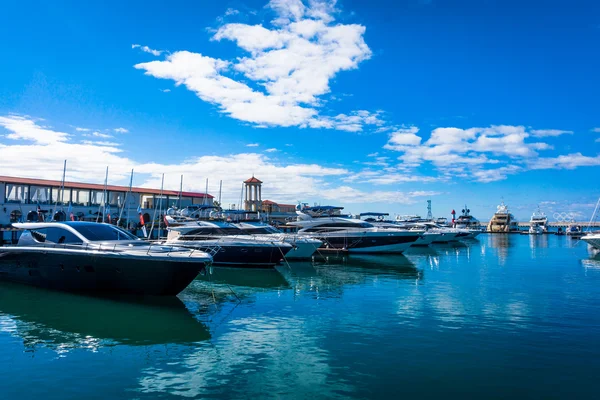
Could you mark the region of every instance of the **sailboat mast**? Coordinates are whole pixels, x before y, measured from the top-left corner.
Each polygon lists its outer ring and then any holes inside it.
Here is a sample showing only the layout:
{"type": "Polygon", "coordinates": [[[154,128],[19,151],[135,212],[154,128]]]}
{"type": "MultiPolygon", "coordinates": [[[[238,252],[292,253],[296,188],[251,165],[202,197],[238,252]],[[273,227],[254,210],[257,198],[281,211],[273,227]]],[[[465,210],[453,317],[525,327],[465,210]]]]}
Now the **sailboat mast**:
{"type": "MultiPolygon", "coordinates": [[[[150,231],[148,236],[151,240],[152,234],[154,227],[156,219],[157,205],[155,202],[154,206],[154,210],[152,223],[150,231]]],[[[164,183],[164,174],[163,172],[162,176],[160,194],[159,203],[162,210],[162,202],[164,183]]],[[[159,237],[160,235],[160,221],[159,223],[159,237]]]]}
{"type": "Polygon", "coordinates": [[[130,177],[130,181],[129,188],[128,192],[126,192],[125,198],[119,214],[118,223],[120,224],[123,212],[126,206],[127,208],[127,225],[129,225],[129,213],[128,198],[132,191],[132,187],[134,170],[132,169],[130,177]]]}
{"type": "Polygon", "coordinates": [[[183,184],[183,173],[181,176],[180,182],[180,186],[178,202],[178,209],[181,209],[182,194],[183,184]]]}
{"type": "Polygon", "coordinates": [[[98,211],[96,222],[99,222],[100,214],[102,211],[102,222],[104,222],[104,211],[106,210],[102,210],[102,203],[104,203],[106,209],[106,195],[107,183],[109,167],[107,165],[106,171],[104,185],[103,197],[103,201],[99,202],[98,211]]]}
{"type": "Polygon", "coordinates": [[[222,180],[220,180],[219,191],[218,199],[219,207],[223,208],[222,207],[221,201],[222,187],[222,180]]]}

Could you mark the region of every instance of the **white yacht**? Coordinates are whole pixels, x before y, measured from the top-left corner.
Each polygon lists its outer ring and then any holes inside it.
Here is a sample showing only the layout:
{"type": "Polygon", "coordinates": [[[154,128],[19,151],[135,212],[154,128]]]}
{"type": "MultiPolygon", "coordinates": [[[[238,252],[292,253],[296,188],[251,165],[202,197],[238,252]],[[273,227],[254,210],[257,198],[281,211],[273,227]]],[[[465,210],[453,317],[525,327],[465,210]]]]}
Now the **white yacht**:
{"type": "Polygon", "coordinates": [[[313,255],[323,243],[321,240],[296,234],[283,233],[274,227],[265,223],[257,221],[253,222],[242,222],[234,224],[244,232],[252,236],[258,240],[271,241],[281,241],[292,245],[293,249],[286,254],[285,259],[304,259],[312,257],[313,255]]]}
{"type": "Polygon", "coordinates": [[[297,212],[297,221],[290,222],[286,225],[297,227],[299,234],[317,238],[324,242],[323,247],[344,250],[353,253],[401,253],[405,251],[421,237],[422,233],[407,230],[378,227],[368,222],[346,216],[333,215],[333,212],[343,209],[342,207],[308,207],[297,212]]]}
{"type": "MultiPolygon", "coordinates": [[[[168,224],[168,234],[166,244],[197,249],[203,251],[215,248],[219,249],[213,254],[213,264],[217,266],[256,267],[275,267],[292,249],[292,245],[279,238],[265,239],[260,239],[248,234],[235,225],[221,221],[204,221],[198,220],[174,225],[168,224]]],[[[169,221],[168,215],[165,220],[169,221]]]]}
{"type": "Polygon", "coordinates": [[[502,201],[501,204],[497,206],[497,210],[491,219],[487,227],[487,232],[500,233],[506,233],[516,231],[518,231],[518,223],[513,215],[509,211],[507,206],[502,201]]]}
{"type": "Polygon", "coordinates": [[[463,237],[466,239],[472,239],[482,233],[482,229],[479,220],[470,214],[470,209],[465,205],[460,216],[455,220],[454,224],[454,228],[464,231],[470,232],[469,233],[468,237],[463,237]]]}
{"type": "Polygon", "coordinates": [[[370,223],[377,227],[388,229],[400,229],[418,233],[422,236],[411,246],[427,246],[435,242],[439,242],[443,238],[443,234],[440,233],[428,232],[428,227],[420,223],[414,222],[410,223],[406,222],[397,222],[384,219],[390,214],[386,213],[380,213],[369,212],[365,213],[362,213],[358,216],[365,221],[370,223]]]}
{"type": "Polygon", "coordinates": [[[543,234],[547,233],[547,218],[546,214],[540,211],[539,206],[538,209],[533,213],[531,217],[530,222],[529,234],[543,234]]]}

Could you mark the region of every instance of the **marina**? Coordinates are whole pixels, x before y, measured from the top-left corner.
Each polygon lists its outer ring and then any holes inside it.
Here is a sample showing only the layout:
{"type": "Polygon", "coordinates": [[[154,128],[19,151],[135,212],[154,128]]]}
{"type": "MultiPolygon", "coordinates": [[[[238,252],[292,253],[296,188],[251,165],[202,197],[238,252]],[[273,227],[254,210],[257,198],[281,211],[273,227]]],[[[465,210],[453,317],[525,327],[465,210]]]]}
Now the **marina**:
{"type": "Polygon", "coordinates": [[[402,255],[349,255],[315,263],[296,261],[266,271],[215,267],[212,274],[199,277],[177,297],[153,302],[83,296],[0,282],[0,371],[3,377],[3,393],[12,398],[148,398],[259,397],[268,392],[275,397],[366,398],[394,397],[401,392],[410,397],[437,398],[446,395],[490,398],[525,397],[548,398],[593,398],[597,391],[596,376],[600,368],[600,318],[595,307],[600,300],[600,262],[590,253],[584,243],[566,236],[481,235],[476,241],[411,248],[402,255]],[[47,368],[56,361],[61,368],[47,368]],[[35,385],[28,384],[34,375],[35,385]]]}

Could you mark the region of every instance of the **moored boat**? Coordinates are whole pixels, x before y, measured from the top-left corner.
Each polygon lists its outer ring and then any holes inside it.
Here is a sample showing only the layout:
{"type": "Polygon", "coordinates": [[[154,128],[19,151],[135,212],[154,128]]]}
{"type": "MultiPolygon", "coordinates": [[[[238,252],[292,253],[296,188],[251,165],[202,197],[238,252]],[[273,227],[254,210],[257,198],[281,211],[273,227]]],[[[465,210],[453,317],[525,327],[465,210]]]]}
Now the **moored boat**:
{"type": "Polygon", "coordinates": [[[529,234],[542,234],[547,233],[547,218],[546,214],[540,211],[539,207],[532,215],[530,221],[530,227],[528,231],[529,234]]]}
{"type": "Polygon", "coordinates": [[[279,238],[271,238],[270,240],[258,239],[248,234],[233,224],[222,221],[193,221],[175,226],[169,226],[166,244],[196,249],[204,251],[217,248],[213,255],[213,264],[220,266],[251,267],[265,268],[274,267],[292,250],[292,245],[279,238]]]}
{"type": "Polygon", "coordinates": [[[13,227],[23,230],[16,246],[0,247],[0,279],[52,289],[80,292],[101,292],[146,295],[175,295],[182,291],[212,260],[211,255],[201,251],[193,251],[180,247],[157,245],[144,241],[117,227],[109,224],[86,222],[42,222],[40,223],[16,223],[13,227]]]}
{"type": "Polygon", "coordinates": [[[401,253],[405,251],[421,237],[422,232],[412,232],[408,230],[383,228],[364,221],[347,216],[333,215],[331,211],[339,211],[342,207],[309,207],[297,212],[297,221],[288,223],[288,225],[297,227],[299,234],[316,238],[324,242],[323,247],[348,251],[352,253],[401,253]]]}
{"type": "Polygon", "coordinates": [[[505,233],[518,231],[518,223],[513,215],[509,211],[508,207],[502,201],[501,204],[497,206],[497,210],[491,219],[487,227],[487,232],[498,233],[505,233]]]}

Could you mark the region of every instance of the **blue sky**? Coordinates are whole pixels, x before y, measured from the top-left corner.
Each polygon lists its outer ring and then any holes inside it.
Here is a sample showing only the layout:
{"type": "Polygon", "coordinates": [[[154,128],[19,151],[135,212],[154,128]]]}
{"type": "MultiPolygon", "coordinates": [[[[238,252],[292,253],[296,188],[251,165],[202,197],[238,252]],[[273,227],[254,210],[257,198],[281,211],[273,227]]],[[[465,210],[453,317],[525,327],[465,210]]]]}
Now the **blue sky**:
{"type": "Polygon", "coordinates": [[[237,203],[241,181],[254,174],[264,181],[263,197],[278,201],[344,205],[350,212],[383,211],[394,214],[425,213],[426,199],[433,199],[434,214],[446,216],[466,203],[480,220],[489,218],[502,197],[518,217],[526,219],[539,203],[547,213],[570,211],[590,215],[599,193],[594,183],[600,161],[600,84],[599,73],[600,6],[591,1],[348,1],[265,0],[209,2],[66,2],[26,4],[11,2],[2,5],[0,83],[0,174],[60,179],[63,159],[68,159],[69,179],[102,182],[106,165],[110,165],[110,183],[127,183],[129,170],[136,169],[135,184],[159,187],[162,172],[168,188],[177,189],[181,173],[187,190],[202,190],[208,177],[213,194],[223,179],[225,203],[237,203]]]}

